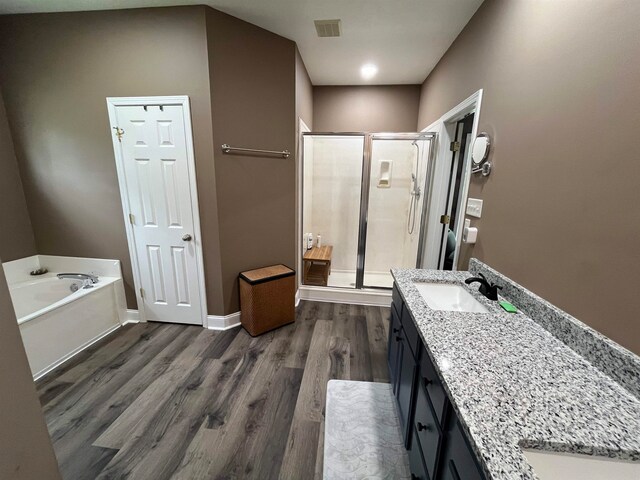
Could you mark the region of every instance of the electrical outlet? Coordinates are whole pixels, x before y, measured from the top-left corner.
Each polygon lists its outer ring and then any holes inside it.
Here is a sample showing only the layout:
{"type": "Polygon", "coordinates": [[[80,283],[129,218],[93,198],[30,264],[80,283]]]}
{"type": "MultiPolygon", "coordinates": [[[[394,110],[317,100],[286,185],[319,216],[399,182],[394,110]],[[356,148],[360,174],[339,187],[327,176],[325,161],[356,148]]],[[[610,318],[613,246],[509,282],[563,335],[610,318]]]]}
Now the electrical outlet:
{"type": "Polygon", "coordinates": [[[468,198],[466,213],[467,215],[478,218],[481,218],[483,204],[483,200],[479,199],[472,198],[468,198]]]}

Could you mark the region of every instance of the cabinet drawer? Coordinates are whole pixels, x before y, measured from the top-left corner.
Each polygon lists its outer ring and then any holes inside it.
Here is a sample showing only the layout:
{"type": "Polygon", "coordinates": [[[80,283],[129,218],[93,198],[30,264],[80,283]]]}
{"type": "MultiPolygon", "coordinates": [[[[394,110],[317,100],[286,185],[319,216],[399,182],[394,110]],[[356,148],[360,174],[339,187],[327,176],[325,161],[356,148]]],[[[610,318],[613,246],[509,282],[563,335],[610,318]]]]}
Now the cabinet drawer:
{"type": "Polygon", "coordinates": [[[434,366],[425,347],[423,347],[420,354],[420,384],[425,387],[430,401],[433,406],[440,427],[444,429],[444,423],[446,419],[446,413],[448,406],[448,399],[434,366]]]}
{"type": "Polygon", "coordinates": [[[415,413],[414,418],[414,430],[415,434],[412,448],[419,447],[422,453],[422,455],[429,478],[434,479],[437,466],[437,462],[439,457],[442,438],[440,428],[436,420],[427,396],[425,389],[419,384],[417,388],[415,413]]]}
{"type": "Polygon", "coordinates": [[[419,347],[422,343],[420,338],[416,327],[414,323],[408,308],[404,307],[402,312],[401,321],[404,330],[406,335],[406,339],[413,354],[415,359],[417,360],[419,351],[419,347]]]}
{"type": "Polygon", "coordinates": [[[432,480],[428,475],[425,468],[422,455],[420,449],[418,442],[416,442],[416,432],[414,429],[412,433],[413,439],[411,448],[408,452],[411,475],[411,480],[432,480]]]}

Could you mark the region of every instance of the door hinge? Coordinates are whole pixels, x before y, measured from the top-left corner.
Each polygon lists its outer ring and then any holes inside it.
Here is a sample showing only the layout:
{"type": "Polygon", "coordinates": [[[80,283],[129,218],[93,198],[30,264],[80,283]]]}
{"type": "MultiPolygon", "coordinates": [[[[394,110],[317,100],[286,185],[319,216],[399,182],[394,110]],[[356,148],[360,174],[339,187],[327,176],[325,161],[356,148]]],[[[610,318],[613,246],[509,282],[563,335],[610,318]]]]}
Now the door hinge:
{"type": "Polygon", "coordinates": [[[440,223],[444,225],[448,225],[450,222],[450,216],[448,215],[441,215],[440,219],[440,223]]]}
{"type": "Polygon", "coordinates": [[[142,288],[138,289],[140,290],[140,295],[143,299],[145,296],[144,289],[142,288]]]}
{"type": "Polygon", "coordinates": [[[459,151],[460,149],[460,142],[456,141],[450,143],[450,151],[455,152],[459,151]]]}
{"type": "Polygon", "coordinates": [[[135,216],[131,213],[129,213],[129,218],[130,224],[135,225],[135,216]]]}
{"type": "Polygon", "coordinates": [[[125,133],[124,130],[116,126],[112,128],[115,130],[115,134],[118,139],[119,143],[120,142],[122,141],[122,137],[124,134],[125,133]]]}

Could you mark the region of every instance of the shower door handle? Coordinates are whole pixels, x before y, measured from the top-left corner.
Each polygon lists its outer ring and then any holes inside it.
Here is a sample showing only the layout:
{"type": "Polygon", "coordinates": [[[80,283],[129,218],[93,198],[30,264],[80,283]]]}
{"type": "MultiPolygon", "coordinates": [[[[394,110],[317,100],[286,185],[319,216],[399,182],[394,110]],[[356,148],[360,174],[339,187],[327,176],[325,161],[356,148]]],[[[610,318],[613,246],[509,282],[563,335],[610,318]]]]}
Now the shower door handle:
{"type": "Polygon", "coordinates": [[[191,234],[186,234],[182,236],[182,240],[185,241],[191,241],[192,239],[192,238],[191,234]]]}

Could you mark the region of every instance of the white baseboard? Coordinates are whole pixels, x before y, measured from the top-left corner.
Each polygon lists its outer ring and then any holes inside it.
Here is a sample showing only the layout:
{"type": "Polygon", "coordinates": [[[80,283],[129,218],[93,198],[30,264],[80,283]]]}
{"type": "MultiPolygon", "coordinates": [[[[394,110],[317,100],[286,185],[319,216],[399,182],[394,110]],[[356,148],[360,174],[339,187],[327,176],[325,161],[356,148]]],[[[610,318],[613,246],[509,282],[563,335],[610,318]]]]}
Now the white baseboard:
{"type": "MultiPolygon", "coordinates": [[[[203,327],[212,330],[225,330],[234,328],[240,325],[240,312],[236,312],[225,316],[207,315],[206,322],[203,327]]],[[[137,323],[141,321],[140,319],[139,310],[127,309],[125,324],[133,323],[137,323]]]]}
{"type": "Polygon", "coordinates": [[[140,322],[140,318],[139,311],[137,310],[131,309],[127,309],[126,311],[126,315],[125,320],[123,324],[135,323],[139,323],[140,322]]]}
{"type": "Polygon", "coordinates": [[[73,350],[52,364],[46,367],[33,375],[34,382],[41,378],[79,353],[113,332],[122,326],[121,324],[116,324],[87,342],[73,350]]]}
{"type": "Polygon", "coordinates": [[[299,304],[301,299],[300,296],[300,292],[301,291],[297,290],[294,299],[295,297],[295,307],[298,307],[299,304]]]}
{"type": "Polygon", "coordinates": [[[207,317],[207,323],[206,328],[213,330],[227,330],[236,327],[240,325],[240,312],[236,312],[231,314],[223,316],[209,315],[207,317]]]}
{"type": "Polygon", "coordinates": [[[372,289],[360,290],[341,288],[307,286],[301,285],[298,291],[299,299],[313,301],[339,303],[344,303],[357,305],[378,306],[390,306],[391,302],[391,290],[376,290],[372,289]]]}

